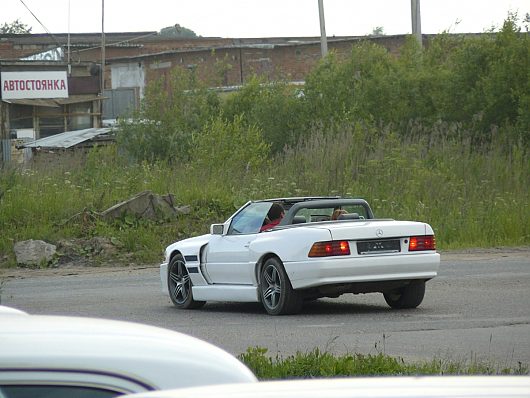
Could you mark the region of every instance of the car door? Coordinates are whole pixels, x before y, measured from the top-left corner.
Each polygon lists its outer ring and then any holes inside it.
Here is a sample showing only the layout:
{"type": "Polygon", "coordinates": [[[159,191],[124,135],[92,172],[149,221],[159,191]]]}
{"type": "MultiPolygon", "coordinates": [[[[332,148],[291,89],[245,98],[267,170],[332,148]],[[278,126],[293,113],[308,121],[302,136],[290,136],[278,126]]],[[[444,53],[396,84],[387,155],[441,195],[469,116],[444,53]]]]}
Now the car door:
{"type": "Polygon", "coordinates": [[[251,203],[234,216],[231,221],[227,233],[223,235],[213,235],[206,249],[205,258],[205,268],[213,284],[252,284],[254,265],[249,263],[249,246],[252,241],[257,238],[260,229],[267,213],[272,204],[271,202],[258,202],[251,203]]]}

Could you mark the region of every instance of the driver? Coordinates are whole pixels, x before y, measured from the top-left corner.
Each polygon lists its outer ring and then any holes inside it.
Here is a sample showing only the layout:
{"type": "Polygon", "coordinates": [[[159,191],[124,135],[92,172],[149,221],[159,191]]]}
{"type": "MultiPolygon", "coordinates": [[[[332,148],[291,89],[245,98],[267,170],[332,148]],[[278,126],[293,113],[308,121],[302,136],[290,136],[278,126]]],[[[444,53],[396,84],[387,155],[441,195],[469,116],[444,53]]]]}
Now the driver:
{"type": "Polygon", "coordinates": [[[264,225],[260,228],[260,232],[271,229],[278,225],[284,217],[285,213],[284,209],[282,205],[278,203],[273,203],[267,214],[267,216],[264,221],[264,225]]]}

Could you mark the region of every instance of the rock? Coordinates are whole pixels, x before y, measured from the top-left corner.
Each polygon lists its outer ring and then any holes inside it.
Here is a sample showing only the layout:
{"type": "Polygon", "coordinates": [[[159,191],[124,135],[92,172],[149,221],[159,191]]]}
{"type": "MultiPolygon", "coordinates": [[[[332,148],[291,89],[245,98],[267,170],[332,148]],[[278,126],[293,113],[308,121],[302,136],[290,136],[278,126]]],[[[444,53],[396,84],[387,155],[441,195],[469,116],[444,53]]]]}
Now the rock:
{"type": "Polygon", "coordinates": [[[190,210],[189,206],[175,207],[174,202],[174,197],[172,194],[164,195],[157,195],[150,191],[144,191],[127,200],[112,206],[100,214],[106,219],[114,219],[123,217],[125,215],[132,215],[138,218],[143,218],[155,221],[173,218],[180,214],[189,214],[190,210]]]}
{"type": "Polygon", "coordinates": [[[47,264],[53,259],[56,253],[56,246],[45,242],[41,240],[28,240],[15,243],[14,248],[17,264],[23,265],[36,266],[47,264]]]}
{"type": "Polygon", "coordinates": [[[91,257],[95,256],[110,257],[117,255],[119,251],[119,248],[123,246],[121,242],[115,238],[97,237],[98,236],[88,239],[79,239],[61,240],[57,242],[57,249],[60,256],[69,259],[73,259],[81,257],[91,257]]]}
{"type": "Polygon", "coordinates": [[[112,256],[117,254],[118,250],[117,246],[120,246],[119,242],[113,242],[113,240],[109,238],[101,237],[93,237],[89,242],[90,247],[95,255],[100,255],[106,257],[112,256]]]}

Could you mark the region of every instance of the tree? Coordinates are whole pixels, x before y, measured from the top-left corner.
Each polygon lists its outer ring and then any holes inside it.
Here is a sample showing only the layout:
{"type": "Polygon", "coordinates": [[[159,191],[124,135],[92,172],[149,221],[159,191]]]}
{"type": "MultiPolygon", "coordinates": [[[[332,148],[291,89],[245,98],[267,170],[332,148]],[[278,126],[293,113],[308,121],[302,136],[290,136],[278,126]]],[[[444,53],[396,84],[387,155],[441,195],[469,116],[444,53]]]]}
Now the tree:
{"type": "Polygon", "coordinates": [[[378,26],[374,28],[373,29],[370,35],[368,36],[378,36],[385,35],[384,30],[385,29],[381,26],[378,26]]]}
{"type": "Polygon", "coordinates": [[[197,37],[197,34],[193,31],[184,27],[180,26],[178,23],[173,26],[163,28],[159,31],[160,36],[166,37],[185,38],[193,38],[197,37]]]}
{"type": "Polygon", "coordinates": [[[15,21],[8,23],[7,22],[0,26],[0,33],[3,34],[27,34],[31,33],[32,27],[22,23],[19,19],[16,19],[15,21]]]}

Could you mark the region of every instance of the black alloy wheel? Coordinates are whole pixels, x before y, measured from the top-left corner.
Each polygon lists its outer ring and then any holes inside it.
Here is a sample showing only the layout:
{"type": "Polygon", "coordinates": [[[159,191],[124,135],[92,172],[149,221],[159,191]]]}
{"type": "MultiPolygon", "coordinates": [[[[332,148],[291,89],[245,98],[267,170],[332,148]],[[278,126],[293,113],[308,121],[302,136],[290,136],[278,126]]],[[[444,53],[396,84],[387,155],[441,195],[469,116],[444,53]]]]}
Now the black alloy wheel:
{"type": "Polygon", "coordinates": [[[275,315],[294,314],[299,312],[302,307],[303,301],[299,294],[293,289],[284,268],[282,262],[277,258],[273,257],[266,260],[261,270],[259,280],[259,286],[261,301],[266,311],[271,315],[275,315]]]}
{"type": "Polygon", "coordinates": [[[192,283],[183,258],[179,253],[172,258],[168,267],[168,285],[170,297],[175,306],[182,309],[192,309],[201,307],[207,302],[203,301],[194,301],[192,293],[192,283]]]}

